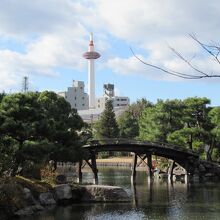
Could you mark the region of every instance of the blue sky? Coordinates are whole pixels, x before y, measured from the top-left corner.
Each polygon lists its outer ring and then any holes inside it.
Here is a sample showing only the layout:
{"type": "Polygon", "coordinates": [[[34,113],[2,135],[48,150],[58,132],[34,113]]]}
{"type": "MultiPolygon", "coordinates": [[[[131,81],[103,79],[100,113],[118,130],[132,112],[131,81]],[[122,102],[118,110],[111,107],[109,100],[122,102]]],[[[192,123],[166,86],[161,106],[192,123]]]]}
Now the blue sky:
{"type": "Polygon", "coordinates": [[[22,76],[29,76],[30,90],[44,90],[63,91],[72,84],[72,80],[81,80],[87,82],[87,61],[82,58],[82,54],[87,50],[90,32],[94,32],[95,50],[101,53],[101,58],[96,61],[96,95],[101,96],[103,83],[114,83],[118,95],[128,96],[134,101],[143,97],[153,102],[159,99],[181,99],[192,96],[207,97],[211,99],[213,105],[220,105],[220,78],[196,80],[186,80],[171,76],[142,64],[133,56],[129,48],[131,46],[137,55],[146,61],[161,67],[190,74],[195,73],[170,50],[170,45],[190,60],[195,56],[192,61],[195,66],[208,73],[220,73],[220,65],[209,56],[188,35],[195,34],[200,41],[209,44],[219,44],[220,28],[220,2],[216,0],[209,1],[189,0],[119,0],[115,1],[103,0],[39,0],[35,1],[23,0],[0,0],[0,91],[13,92],[21,91],[22,76]]]}

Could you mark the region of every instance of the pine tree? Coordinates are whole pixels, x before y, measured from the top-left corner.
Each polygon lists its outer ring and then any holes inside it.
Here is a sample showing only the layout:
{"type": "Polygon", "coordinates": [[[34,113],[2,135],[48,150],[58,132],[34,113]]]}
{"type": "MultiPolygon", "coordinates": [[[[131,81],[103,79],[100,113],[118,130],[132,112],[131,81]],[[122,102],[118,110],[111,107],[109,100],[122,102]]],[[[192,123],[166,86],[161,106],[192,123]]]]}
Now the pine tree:
{"type": "Polygon", "coordinates": [[[96,132],[95,136],[100,139],[105,138],[113,138],[118,137],[119,133],[119,130],[118,125],[116,121],[116,117],[114,112],[112,102],[111,100],[107,100],[106,105],[105,103],[105,108],[102,114],[100,119],[97,123],[95,127],[96,132]]]}

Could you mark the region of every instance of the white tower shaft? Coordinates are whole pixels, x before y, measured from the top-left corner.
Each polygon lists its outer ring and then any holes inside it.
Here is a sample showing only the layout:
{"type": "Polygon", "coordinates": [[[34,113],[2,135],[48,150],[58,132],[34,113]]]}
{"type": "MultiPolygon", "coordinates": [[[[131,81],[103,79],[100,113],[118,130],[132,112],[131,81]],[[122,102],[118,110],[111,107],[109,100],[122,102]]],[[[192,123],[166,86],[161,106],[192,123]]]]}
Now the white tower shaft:
{"type": "Polygon", "coordinates": [[[90,41],[89,45],[88,52],[84,53],[83,56],[84,58],[88,59],[88,87],[89,103],[89,107],[90,109],[95,108],[95,77],[94,64],[94,60],[99,58],[100,56],[100,54],[94,51],[93,36],[91,32],[90,37],[90,41]]]}
{"type": "Polygon", "coordinates": [[[88,62],[88,87],[89,103],[89,108],[95,108],[95,82],[94,65],[94,59],[89,59],[88,62]]]}
{"type": "MultiPolygon", "coordinates": [[[[94,64],[94,59],[89,59],[88,62],[88,87],[89,103],[89,108],[95,108],[95,81],[94,64]]],[[[90,41],[88,50],[89,52],[93,52],[94,50],[93,39],[93,35],[91,32],[90,37],[90,41]]]]}

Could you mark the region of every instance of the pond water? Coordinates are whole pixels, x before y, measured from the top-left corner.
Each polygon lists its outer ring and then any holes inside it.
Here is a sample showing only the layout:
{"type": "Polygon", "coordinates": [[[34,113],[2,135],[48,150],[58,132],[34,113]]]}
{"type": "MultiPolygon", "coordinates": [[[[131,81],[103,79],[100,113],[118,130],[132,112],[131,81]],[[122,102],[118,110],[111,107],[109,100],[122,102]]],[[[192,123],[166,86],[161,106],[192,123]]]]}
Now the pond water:
{"type": "MultiPolygon", "coordinates": [[[[187,184],[178,182],[178,183],[171,184],[167,182],[163,182],[159,180],[150,182],[147,177],[146,172],[142,171],[137,172],[136,184],[131,184],[131,173],[130,169],[122,168],[99,168],[99,180],[100,184],[119,186],[123,187],[132,197],[132,201],[128,203],[84,203],[74,204],[70,206],[60,207],[53,209],[49,209],[43,212],[27,218],[22,218],[22,220],[137,220],[142,219],[163,220],[167,219],[172,220],[220,220],[220,185],[217,183],[187,184]]],[[[85,182],[92,182],[92,173],[87,172],[82,175],[85,182]]]]}

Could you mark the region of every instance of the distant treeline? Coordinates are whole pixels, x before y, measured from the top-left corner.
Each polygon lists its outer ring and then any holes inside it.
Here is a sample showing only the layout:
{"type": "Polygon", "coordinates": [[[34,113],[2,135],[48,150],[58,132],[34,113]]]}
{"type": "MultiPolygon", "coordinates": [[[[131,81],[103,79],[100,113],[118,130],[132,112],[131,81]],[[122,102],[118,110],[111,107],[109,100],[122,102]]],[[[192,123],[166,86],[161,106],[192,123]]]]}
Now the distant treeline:
{"type": "Polygon", "coordinates": [[[206,156],[208,160],[219,160],[220,140],[220,107],[210,107],[210,100],[206,98],[193,97],[182,100],[175,99],[173,100],[158,100],[156,104],[154,104],[144,99],[138,101],[130,106],[127,111],[120,116],[118,120],[119,128],[121,137],[131,137],[145,140],[175,144],[195,151],[200,154],[203,159],[205,158],[205,147],[208,151],[206,156]]]}

